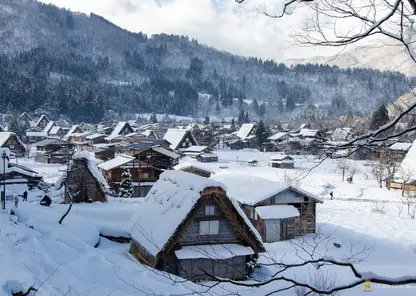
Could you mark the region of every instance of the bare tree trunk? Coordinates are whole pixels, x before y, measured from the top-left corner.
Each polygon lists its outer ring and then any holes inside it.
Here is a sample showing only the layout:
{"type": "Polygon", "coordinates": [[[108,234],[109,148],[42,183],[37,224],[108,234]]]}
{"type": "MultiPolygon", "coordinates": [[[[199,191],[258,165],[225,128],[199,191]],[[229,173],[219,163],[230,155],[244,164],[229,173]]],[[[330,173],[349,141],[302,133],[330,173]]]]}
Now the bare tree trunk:
{"type": "Polygon", "coordinates": [[[67,211],[66,212],[61,218],[58,223],[61,224],[62,224],[62,223],[65,218],[69,213],[71,209],[73,204],[71,203],[67,211]]]}

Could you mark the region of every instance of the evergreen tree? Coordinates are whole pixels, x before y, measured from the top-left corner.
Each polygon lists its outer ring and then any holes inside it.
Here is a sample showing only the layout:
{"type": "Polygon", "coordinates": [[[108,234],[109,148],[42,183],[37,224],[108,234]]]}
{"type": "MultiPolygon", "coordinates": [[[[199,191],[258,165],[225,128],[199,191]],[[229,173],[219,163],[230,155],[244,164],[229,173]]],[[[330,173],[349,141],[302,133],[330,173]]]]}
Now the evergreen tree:
{"type": "Polygon", "coordinates": [[[238,117],[238,124],[241,125],[244,123],[245,123],[245,117],[244,112],[245,111],[241,110],[238,117]]]}
{"type": "Polygon", "coordinates": [[[289,111],[293,111],[293,110],[295,107],[295,102],[293,98],[294,97],[289,96],[291,97],[287,97],[286,100],[286,110],[289,111]]]}
{"type": "Polygon", "coordinates": [[[204,122],[205,125],[208,125],[210,123],[210,119],[209,116],[206,116],[204,122]]]}
{"type": "Polygon", "coordinates": [[[255,98],[252,103],[252,108],[254,112],[254,114],[259,114],[259,105],[257,100],[255,98]]]}
{"type": "Polygon", "coordinates": [[[258,115],[259,113],[260,118],[264,118],[265,114],[266,114],[265,103],[262,103],[259,108],[258,115]]]}
{"type": "Polygon", "coordinates": [[[219,101],[217,101],[216,104],[216,113],[218,114],[220,111],[219,101]]]}
{"type": "Polygon", "coordinates": [[[245,123],[249,123],[250,121],[248,111],[245,113],[244,121],[245,123]]]}
{"type": "Polygon", "coordinates": [[[235,129],[235,121],[233,117],[231,123],[231,128],[234,129],[235,129]]]}
{"type": "Polygon", "coordinates": [[[131,198],[133,194],[132,177],[129,170],[125,168],[121,176],[121,182],[119,190],[119,197],[130,198],[131,198]]]}
{"type": "Polygon", "coordinates": [[[150,116],[150,122],[155,123],[159,122],[157,121],[157,117],[155,113],[151,113],[153,114],[150,116]]]}
{"type": "Polygon", "coordinates": [[[270,135],[269,131],[266,128],[262,120],[261,119],[257,127],[256,133],[258,145],[260,148],[267,140],[267,139],[270,135]]]}
{"type": "Polygon", "coordinates": [[[387,123],[388,123],[389,119],[388,111],[385,106],[383,103],[379,108],[378,110],[373,113],[370,125],[371,130],[375,130],[384,125],[387,123]]]}

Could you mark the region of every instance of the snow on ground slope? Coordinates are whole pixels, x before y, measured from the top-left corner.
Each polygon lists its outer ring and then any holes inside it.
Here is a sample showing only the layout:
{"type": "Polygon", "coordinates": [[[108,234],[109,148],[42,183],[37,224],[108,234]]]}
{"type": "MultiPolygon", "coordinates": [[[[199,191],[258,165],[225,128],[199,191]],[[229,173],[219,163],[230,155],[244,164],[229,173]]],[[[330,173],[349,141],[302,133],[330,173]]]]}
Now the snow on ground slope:
{"type": "MultiPolygon", "coordinates": [[[[186,295],[205,290],[201,295],[220,295],[237,293],[242,296],[263,295],[286,285],[278,282],[256,289],[252,289],[224,284],[209,290],[191,283],[177,283],[174,278],[141,265],[128,254],[128,244],[117,244],[99,237],[99,233],[111,236],[126,235],[124,231],[126,224],[141,205],[141,199],[110,199],[108,203],[99,203],[75,205],[61,226],[57,222],[68,206],[54,203],[50,208],[40,206],[35,195],[30,193],[28,203],[21,202],[13,217],[0,211],[0,295],[10,295],[10,288],[21,285],[23,290],[32,285],[40,288],[38,295],[60,295],[71,291],[66,295],[186,295]]],[[[355,166],[359,172],[355,174],[353,183],[342,182],[341,172],[337,161],[326,161],[318,166],[319,160],[312,157],[295,156],[296,168],[292,170],[277,169],[266,166],[273,153],[262,153],[252,150],[238,151],[214,151],[219,157],[219,163],[197,164],[216,172],[238,173],[256,176],[279,182],[289,180],[299,186],[325,198],[325,202],[317,207],[318,236],[323,240],[316,249],[314,259],[325,255],[344,260],[352,252],[364,251],[357,256],[364,261],[355,263],[360,271],[371,271],[386,276],[415,275],[416,255],[413,251],[416,243],[416,221],[409,218],[405,209],[399,209],[401,192],[380,188],[363,162],[349,163],[355,166]],[[260,165],[253,167],[248,165],[247,160],[258,160],[260,165]],[[329,194],[333,190],[335,200],[329,200],[329,194]],[[375,203],[380,199],[387,203],[375,203]],[[341,244],[339,249],[334,243],[341,244]]],[[[291,276],[309,283],[319,282],[323,278],[330,279],[334,283],[344,283],[353,279],[348,269],[326,266],[319,269],[309,265],[302,268],[285,272],[284,276],[291,276]]],[[[310,258],[299,247],[303,240],[265,244],[268,252],[261,256],[260,261],[269,263],[273,261],[291,263],[310,258]]],[[[406,296],[415,295],[415,288],[390,288],[374,285],[372,295],[402,295],[406,296]]],[[[43,171],[52,180],[59,175],[59,166],[49,166],[26,161],[25,165],[43,171]]],[[[266,278],[276,271],[276,266],[266,266],[256,271],[255,276],[259,279],[266,278]]],[[[339,295],[366,295],[360,286],[339,295]]],[[[314,235],[305,236],[305,241],[313,246],[314,235]]],[[[295,291],[291,290],[277,295],[295,295],[295,291]]],[[[195,162],[191,158],[181,162],[195,162]]]]}

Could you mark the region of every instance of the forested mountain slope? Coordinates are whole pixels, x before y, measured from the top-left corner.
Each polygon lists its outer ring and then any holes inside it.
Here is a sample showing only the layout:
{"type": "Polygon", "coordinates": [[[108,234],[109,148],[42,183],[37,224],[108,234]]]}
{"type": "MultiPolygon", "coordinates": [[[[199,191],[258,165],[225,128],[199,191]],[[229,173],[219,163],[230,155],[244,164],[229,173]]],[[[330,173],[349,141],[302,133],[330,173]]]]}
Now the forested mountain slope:
{"type": "Polygon", "coordinates": [[[318,65],[299,65],[290,67],[270,61],[236,56],[201,44],[184,36],[162,35],[147,36],[142,33],[131,33],[94,14],[88,15],[76,13],[34,1],[10,0],[0,0],[0,107],[4,110],[32,111],[39,108],[55,114],[63,114],[80,121],[100,121],[109,109],[119,112],[152,112],[199,116],[221,113],[236,116],[239,109],[250,110],[254,116],[260,115],[256,106],[247,106],[247,100],[255,100],[266,105],[264,109],[282,113],[290,112],[300,104],[328,104],[333,114],[370,112],[382,103],[392,101],[409,90],[407,78],[403,74],[362,69],[347,69],[318,65]],[[200,96],[202,92],[209,96],[200,96]]]}

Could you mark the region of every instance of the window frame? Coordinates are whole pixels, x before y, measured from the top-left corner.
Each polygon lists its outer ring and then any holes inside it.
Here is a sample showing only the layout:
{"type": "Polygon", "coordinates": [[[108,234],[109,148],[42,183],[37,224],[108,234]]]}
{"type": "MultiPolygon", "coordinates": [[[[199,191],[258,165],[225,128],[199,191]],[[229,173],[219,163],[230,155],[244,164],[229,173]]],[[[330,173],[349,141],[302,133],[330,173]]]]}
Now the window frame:
{"type": "Polygon", "coordinates": [[[213,205],[205,205],[205,216],[215,216],[215,206],[213,205]]]}
{"type": "Polygon", "coordinates": [[[199,235],[202,236],[214,236],[219,235],[219,220],[203,220],[199,222],[199,235]],[[206,229],[208,229],[207,233],[206,230],[206,229]]]}

